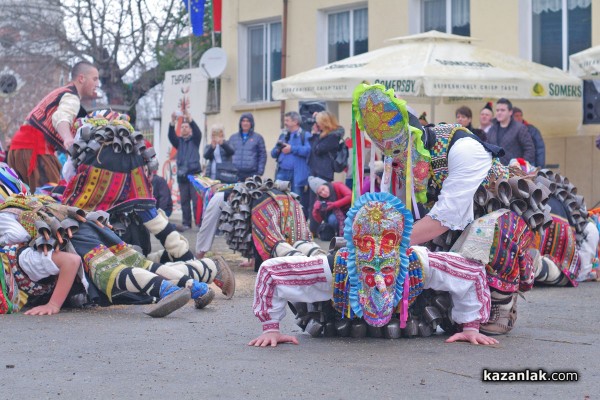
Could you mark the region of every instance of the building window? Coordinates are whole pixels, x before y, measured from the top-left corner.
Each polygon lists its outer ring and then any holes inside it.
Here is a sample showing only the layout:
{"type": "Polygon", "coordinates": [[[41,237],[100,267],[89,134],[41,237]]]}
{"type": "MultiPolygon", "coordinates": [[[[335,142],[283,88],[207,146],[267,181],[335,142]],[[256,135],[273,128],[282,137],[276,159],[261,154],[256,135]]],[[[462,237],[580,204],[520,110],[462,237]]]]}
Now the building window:
{"type": "Polygon", "coordinates": [[[432,30],[466,36],[470,36],[470,0],[422,0],[421,10],[423,33],[432,30]]]}
{"type": "Polygon", "coordinates": [[[9,95],[13,93],[17,90],[18,86],[18,82],[16,77],[12,74],[8,74],[2,73],[4,74],[0,74],[0,95],[9,95]]]}
{"type": "Polygon", "coordinates": [[[362,8],[327,14],[327,21],[328,40],[327,59],[329,63],[344,59],[348,57],[364,53],[368,51],[368,8],[362,8]]]}
{"type": "Polygon", "coordinates": [[[220,113],[220,104],[221,82],[221,78],[216,79],[210,79],[208,83],[208,92],[206,108],[207,113],[220,113]]]}
{"type": "Polygon", "coordinates": [[[271,83],[281,78],[282,35],[282,24],[278,22],[253,25],[247,27],[247,101],[252,102],[271,101],[271,83]]]}
{"type": "Polygon", "coordinates": [[[567,70],[568,66],[568,56],[591,47],[591,0],[532,0],[532,60],[542,64],[567,70]]]}

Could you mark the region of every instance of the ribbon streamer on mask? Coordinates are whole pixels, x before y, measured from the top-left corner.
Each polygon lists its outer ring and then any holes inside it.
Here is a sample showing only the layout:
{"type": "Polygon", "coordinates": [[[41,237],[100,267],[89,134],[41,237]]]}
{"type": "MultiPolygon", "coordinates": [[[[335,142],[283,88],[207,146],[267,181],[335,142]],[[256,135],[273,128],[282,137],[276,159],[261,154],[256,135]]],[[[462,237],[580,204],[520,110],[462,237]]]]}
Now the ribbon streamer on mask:
{"type": "Polygon", "coordinates": [[[414,190],[414,185],[412,189],[412,194],[413,214],[415,218],[415,221],[417,221],[421,219],[419,210],[416,197],[414,190]]]}
{"type": "Polygon", "coordinates": [[[408,129],[407,157],[406,163],[405,180],[405,202],[406,208],[410,211],[412,211],[413,207],[412,199],[414,194],[414,191],[412,175],[412,133],[410,129],[408,129]]]}
{"type": "Polygon", "coordinates": [[[374,162],[375,162],[376,155],[375,146],[371,145],[369,165],[370,171],[370,192],[373,193],[375,192],[375,175],[376,177],[375,170],[374,171],[375,166],[374,162]]]}
{"type": "Polygon", "coordinates": [[[352,127],[351,138],[353,146],[352,147],[352,204],[360,197],[363,177],[363,165],[364,136],[362,133],[357,123],[353,113],[352,120],[352,127]]]}
{"type": "Polygon", "coordinates": [[[400,316],[400,328],[406,328],[406,324],[408,317],[408,301],[410,285],[410,278],[408,272],[404,278],[403,289],[403,293],[401,301],[400,316]]]}

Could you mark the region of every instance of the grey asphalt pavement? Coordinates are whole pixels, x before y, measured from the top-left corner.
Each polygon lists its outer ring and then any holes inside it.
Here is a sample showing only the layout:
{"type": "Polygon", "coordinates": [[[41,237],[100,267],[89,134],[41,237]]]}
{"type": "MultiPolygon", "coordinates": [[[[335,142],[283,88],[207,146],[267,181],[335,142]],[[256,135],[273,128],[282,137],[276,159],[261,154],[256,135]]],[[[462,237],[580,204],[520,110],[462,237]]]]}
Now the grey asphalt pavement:
{"type": "MultiPolygon", "coordinates": [[[[260,325],[251,310],[255,272],[237,267],[242,258],[228,251],[222,237],[217,237],[213,250],[226,257],[237,276],[237,291],[233,300],[226,300],[218,293],[213,303],[205,310],[195,310],[192,302],[164,319],[153,319],[142,314],[147,306],[117,306],[87,310],[68,310],[52,317],[31,317],[21,314],[0,316],[0,399],[164,399],[366,399],[370,398],[397,399],[413,398],[468,399],[546,398],[551,399],[591,399],[600,397],[600,344],[600,316],[596,307],[600,298],[600,283],[585,283],[576,288],[536,288],[519,301],[518,323],[510,334],[498,337],[500,344],[494,347],[444,343],[445,335],[424,338],[389,340],[383,339],[313,338],[301,332],[288,315],[281,330],[298,336],[300,344],[261,349],[247,346],[248,342],[260,333],[260,325]],[[494,383],[482,382],[483,368],[494,370],[514,370],[577,371],[580,378],[577,382],[494,383]]],[[[195,232],[189,230],[186,234],[193,247],[195,232]]]]}

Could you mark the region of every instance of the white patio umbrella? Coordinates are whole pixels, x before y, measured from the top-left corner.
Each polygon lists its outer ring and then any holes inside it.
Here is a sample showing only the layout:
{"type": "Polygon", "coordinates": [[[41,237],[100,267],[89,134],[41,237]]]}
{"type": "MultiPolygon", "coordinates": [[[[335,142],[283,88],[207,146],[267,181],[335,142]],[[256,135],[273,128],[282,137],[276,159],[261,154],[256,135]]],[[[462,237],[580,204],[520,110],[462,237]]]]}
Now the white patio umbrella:
{"type": "Polygon", "coordinates": [[[499,52],[472,45],[470,37],[454,35],[431,31],[426,33],[390,39],[391,45],[307,71],[273,82],[273,98],[278,99],[316,99],[346,101],[351,99],[354,88],[361,82],[380,83],[395,90],[402,97],[427,97],[433,99],[443,97],[496,98],[550,100],[581,99],[582,83],[580,79],[565,72],[499,52]]]}
{"type": "Polygon", "coordinates": [[[572,74],[582,79],[600,79],[600,45],[595,47],[592,47],[580,52],[573,54],[569,57],[569,69],[572,74]]]}

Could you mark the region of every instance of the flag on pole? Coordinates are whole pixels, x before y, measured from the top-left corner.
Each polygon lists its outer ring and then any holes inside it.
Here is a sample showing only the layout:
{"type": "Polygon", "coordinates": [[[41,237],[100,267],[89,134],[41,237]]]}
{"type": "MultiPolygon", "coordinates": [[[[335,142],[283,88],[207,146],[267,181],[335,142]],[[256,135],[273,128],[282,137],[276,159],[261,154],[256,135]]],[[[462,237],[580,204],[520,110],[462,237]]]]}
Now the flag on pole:
{"type": "Polygon", "coordinates": [[[192,28],[194,36],[202,36],[204,32],[204,16],[205,0],[182,0],[185,7],[188,11],[190,16],[190,21],[192,28]]]}
{"type": "Polygon", "coordinates": [[[222,28],[222,0],[213,0],[212,5],[213,3],[213,31],[216,32],[221,32],[222,28]]]}

